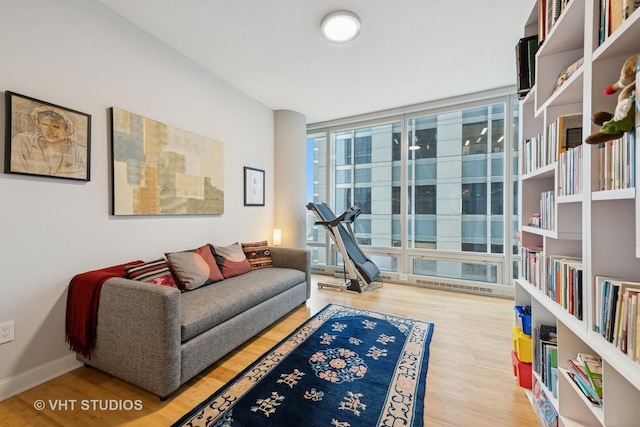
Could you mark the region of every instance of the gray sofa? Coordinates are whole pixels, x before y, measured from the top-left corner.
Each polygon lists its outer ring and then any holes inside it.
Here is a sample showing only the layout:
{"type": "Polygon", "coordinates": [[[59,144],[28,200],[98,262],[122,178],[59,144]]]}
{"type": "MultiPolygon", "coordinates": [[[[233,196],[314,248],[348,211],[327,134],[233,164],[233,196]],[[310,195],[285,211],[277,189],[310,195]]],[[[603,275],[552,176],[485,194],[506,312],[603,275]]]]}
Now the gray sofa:
{"type": "Polygon", "coordinates": [[[274,267],[255,270],[186,292],[181,292],[175,288],[139,282],[124,278],[109,278],[101,288],[95,346],[89,360],[78,354],[78,360],[152,392],[163,399],[200,372],[307,300],[310,295],[310,256],[307,250],[273,247],[271,253],[274,267]]]}

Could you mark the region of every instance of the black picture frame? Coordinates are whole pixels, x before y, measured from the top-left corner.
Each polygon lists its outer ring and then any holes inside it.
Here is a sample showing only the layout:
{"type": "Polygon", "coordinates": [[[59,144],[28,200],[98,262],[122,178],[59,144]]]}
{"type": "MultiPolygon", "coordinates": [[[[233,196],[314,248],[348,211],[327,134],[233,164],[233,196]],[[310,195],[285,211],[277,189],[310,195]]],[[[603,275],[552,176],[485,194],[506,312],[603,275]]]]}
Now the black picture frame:
{"type": "Polygon", "coordinates": [[[4,173],[47,177],[83,181],[90,181],[90,163],[91,115],[13,92],[5,91],[6,112],[5,162],[4,173]]]}
{"type": "Polygon", "coordinates": [[[263,170],[244,166],[244,206],[265,206],[265,171],[263,170]]]}

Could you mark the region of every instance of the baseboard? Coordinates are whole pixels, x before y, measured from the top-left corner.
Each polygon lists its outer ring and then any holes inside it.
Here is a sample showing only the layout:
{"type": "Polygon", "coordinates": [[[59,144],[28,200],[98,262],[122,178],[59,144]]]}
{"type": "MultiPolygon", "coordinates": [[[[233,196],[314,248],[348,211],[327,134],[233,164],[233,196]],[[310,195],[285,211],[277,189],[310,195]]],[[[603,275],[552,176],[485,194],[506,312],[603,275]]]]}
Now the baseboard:
{"type": "Polygon", "coordinates": [[[37,367],[18,375],[0,380],[0,402],[20,393],[82,366],[82,363],[76,360],[75,353],[69,355],[37,367]]]}

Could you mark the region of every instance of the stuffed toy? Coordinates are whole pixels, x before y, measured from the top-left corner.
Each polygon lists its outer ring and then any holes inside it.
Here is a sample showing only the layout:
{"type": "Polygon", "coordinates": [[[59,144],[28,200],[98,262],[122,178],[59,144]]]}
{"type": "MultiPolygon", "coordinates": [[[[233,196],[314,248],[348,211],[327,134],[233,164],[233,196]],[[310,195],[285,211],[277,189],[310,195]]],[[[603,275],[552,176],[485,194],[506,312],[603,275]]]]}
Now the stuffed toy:
{"type": "Polygon", "coordinates": [[[623,65],[619,80],[605,89],[605,94],[610,95],[620,91],[616,108],[614,113],[604,112],[595,112],[592,116],[592,122],[596,125],[601,127],[598,131],[588,136],[584,141],[589,144],[598,144],[617,139],[623,136],[623,134],[633,129],[635,125],[635,113],[634,102],[636,95],[636,65],[640,58],[640,53],[627,59],[623,65]]]}

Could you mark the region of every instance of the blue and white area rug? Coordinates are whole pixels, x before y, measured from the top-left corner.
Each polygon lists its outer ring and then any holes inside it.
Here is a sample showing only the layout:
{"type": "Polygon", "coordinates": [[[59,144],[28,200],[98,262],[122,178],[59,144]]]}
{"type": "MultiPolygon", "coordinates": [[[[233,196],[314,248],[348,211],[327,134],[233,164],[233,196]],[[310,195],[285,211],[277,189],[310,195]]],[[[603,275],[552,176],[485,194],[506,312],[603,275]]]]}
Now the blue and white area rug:
{"type": "Polygon", "coordinates": [[[174,426],[254,427],[265,426],[345,427],[402,426],[423,427],[424,401],[430,342],[434,327],[432,323],[377,312],[330,304],[323,309],[230,382],[176,422],[174,426]]]}

